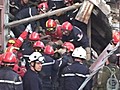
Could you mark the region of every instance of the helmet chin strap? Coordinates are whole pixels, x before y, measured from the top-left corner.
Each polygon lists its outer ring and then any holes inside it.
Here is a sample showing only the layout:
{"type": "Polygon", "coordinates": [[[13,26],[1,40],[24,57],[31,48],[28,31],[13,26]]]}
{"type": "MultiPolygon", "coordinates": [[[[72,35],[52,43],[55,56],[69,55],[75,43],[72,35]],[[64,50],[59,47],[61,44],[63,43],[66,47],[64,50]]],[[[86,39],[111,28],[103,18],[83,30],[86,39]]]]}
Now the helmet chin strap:
{"type": "Polygon", "coordinates": [[[36,62],[35,61],[33,65],[30,65],[33,67],[34,71],[38,73],[39,71],[36,70],[35,67],[36,62]]]}

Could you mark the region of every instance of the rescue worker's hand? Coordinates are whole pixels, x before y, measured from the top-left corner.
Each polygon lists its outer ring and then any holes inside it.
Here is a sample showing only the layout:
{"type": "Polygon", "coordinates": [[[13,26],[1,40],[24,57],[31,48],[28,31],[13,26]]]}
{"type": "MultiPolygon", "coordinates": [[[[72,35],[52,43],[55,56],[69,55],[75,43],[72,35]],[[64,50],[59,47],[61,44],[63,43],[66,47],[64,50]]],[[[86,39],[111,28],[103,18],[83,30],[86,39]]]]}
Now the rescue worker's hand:
{"type": "Polygon", "coordinates": [[[62,45],[64,43],[60,40],[59,40],[55,42],[55,44],[60,45],[62,45]]]}
{"type": "Polygon", "coordinates": [[[65,53],[66,51],[66,49],[62,49],[62,48],[56,51],[61,54],[61,55],[65,53]]]}
{"type": "Polygon", "coordinates": [[[31,33],[32,33],[32,29],[31,24],[28,24],[26,28],[26,31],[30,32],[31,33]]]}

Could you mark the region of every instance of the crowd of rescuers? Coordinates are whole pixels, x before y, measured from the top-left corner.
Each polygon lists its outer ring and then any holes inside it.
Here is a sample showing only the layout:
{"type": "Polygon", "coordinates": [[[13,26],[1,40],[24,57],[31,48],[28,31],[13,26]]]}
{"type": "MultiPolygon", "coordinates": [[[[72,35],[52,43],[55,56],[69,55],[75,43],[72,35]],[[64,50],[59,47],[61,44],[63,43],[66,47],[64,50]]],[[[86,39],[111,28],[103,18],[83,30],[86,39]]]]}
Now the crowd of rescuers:
{"type": "MultiPolygon", "coordinates": [[[[0,90],[78,90],[79,88],[87,77],[88,77],[90,73],[89,66],[89,61],[91,60],[90,55],[89,40],[87,36],[87,26],[86,24],[79,21],[75,20],[75,17],[78,11],[78,9],[74,10],[72,10],[68,12],[63,12],[53,16],[43,18],[39,20],[34,21],[22,24],[19,25],[13,28],[11,28],[11,30],[15,37],[11,36],[11,37],[8,41],[4,53],[0,54],[0,90]]],[[[72,5],[77,2],[81,3],[81,1],[79,0],[10,0],[10,17],[11,15],[10,21],[19,20],[23,19],[24,18],[30,17],[52,11],[53,10],[72,5]]],[[[92,90],[94,85],[93,86],[94,79],[92,78],[85,86],[83,90],[92,90]]]]}

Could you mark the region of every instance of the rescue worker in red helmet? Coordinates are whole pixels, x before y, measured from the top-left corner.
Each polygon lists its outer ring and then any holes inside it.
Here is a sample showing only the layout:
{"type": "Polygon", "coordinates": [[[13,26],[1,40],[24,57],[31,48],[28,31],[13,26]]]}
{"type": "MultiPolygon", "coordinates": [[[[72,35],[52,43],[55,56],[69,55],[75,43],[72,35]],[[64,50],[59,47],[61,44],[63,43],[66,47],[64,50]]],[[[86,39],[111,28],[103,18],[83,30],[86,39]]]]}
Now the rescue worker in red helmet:
{"type": "Polygon", "coordinates": [[[32,41],[36,41],[40,40],[40,36],[39,33],[35,32],[32,32],[29,36],[29,40],[32,41]]]}
{"type": "Polygon", "coordinates": [[[47,35],[50,35],[51,37],[51,41],[55,42],[63,38],[62,37],[61,25],[58,25],[56,21],[53,19],[48,19],[46,22],[46,31],[45,31],[47,35]]]}
{"type": "Polygon", "coordinates": [[[38,6],[38,11],[41,11],[38,13],[42,14],[47,12],[49,8],[48,7],[48,3],[46,2],[42,2],[44,3],[40,3],[38,6]]]}
{"type": "Polygon", "coordinates": [[[7,46],[8,48],[7,47],[6,52],[10,52],[8,51],[16,53],[19,51],[17,50],[21,50],[20,49],[24,43],[24,41],[25,41],[27,37],[29,32],[31,32],[31,25],[29,25],[31,24],[27,25],[26,29],[25,29],[23,33],[22,31],[22,33],[17,39],[15,38],[8,40],[7,46]]]}
{"type": "Polygon", "coordinates": [[[52,46],[48,45],[46,45],[44,51],[44,53],[50,55],[54,55],[54,50],[52,46]]]}
{"type": "MultiPolygon", "coordinates": [[[[37,15],[40,15],[42,13],[40,12],[45,13],[46,7],[47,7],[48,9],[47,4],[45,1],[44,3],[40,3],[40,5],[27,8],[23,9],[17,13],[15,17],[16,17],[16,20],[18,20],[30,17],[37,15]],[[45,9],[44,7],[45,5],[45,9]]],[[[16,38],[18,38],[20,34],[24,31],[27,24],[31,24],[32,30],[33,32],[37,30],[39,31],[39,27],[43,27],[41,28],[45,27],[44,24],[45,26],[46,18],[42,18],[42,19],[39,20],[41,21],[37,20],[27,23],[22,24],[17,26],[12,29],[14,30],[12,30],[15,35],[16,38]]]]}
{"type": "MultiPolygon", "coordinates": [[[[84,33],[81,29],[77,27],[72,25],[70,22],[67,21],[63,23],[61,27],[62,27],[63,34],[62,41],[65,42],[67,41],[73,43],[75,47],[77,47],[82,46],[85,50],[86,48],[87,53],[90,52],[89,47],[89,40],[86,34],[87,33],[84,33]]],[[[91,59],[90,58],[88,54],[87,56],[87,60],[91,59]]]]}
{"type": "Polygon", "coordinates": [[[14,45],[16,41],[15,42],[16,38],[10,38],[7,43],[6,47],[13,46],[14,45]]]}
{"type": "Polygon", "coordinates": [[[41,72],[39,74],[42,79],[42,90],[53,90],[53,88],[52,85],[53,87],[52,83],[53,79],[52,79],[54,75],[53,65],[55,61],[52,57],[54,56],[54,50],[52,46],[48,45],[46,45],[44,49],[43,56],[45,57],[44,62],[45,63],[41,65],[43,65],[41,72]]]}
{"type": "Polygon", "coordinates": [[[21,48],[21,51],[26,62],[26,67],[28,70],[29,67],[29,63],[28,62],[29,58],[28,60],[29,55],[31,55],[34,51],[33,45],[36,41],[40,40],[40,36],[39,33],[35,32],[33,32],[30,34],[29,35],[28,39],[26,39],[21,48]]]}
{"type": "Polygon", "coordinates": [[[18,59],[19,57],[18,62],[16,65],[15,64],[13,70],[19,74],[21,76],[23,76],[25,72],[26,67],[25,69],[25,67],[21,65],[20,67],[20,65],[22,62],[20,58],[22,56],[18,56],[18,54],[20,51],[20,49],[24,41],[27,37],[28,33],[31,32],[31,25],[30,24],[28,25],[27,26],[25,30],[18,38],[19,39],[11,39],[8,41],[7,46],[6,52],[11,52],[15,54],[16,54],[16,55],[18,59]],[[19,66],[18,64],[19,63],[19,66]],[[23,67],[24,67],[24,68],[23,69],[23,67]]]}
{"type": "Polygon", "coordinates": [[[18,61],[15,55],[16,54],[14,54],[11,52],[7,52],[5,53],[4,54],[2,60],[2,64],[0,70],[0,74],[1,72],[0,77],[0,89],[3,90],[23,90],[22,81],[21,77],[14,71],[13,71],[12,67],[13,69],[14,66],[18,61]]]}
{"type": "Polygon", "coordinates": [[[28,33],[31,33],[31,24],[27,25],[27,26],[24,32],[17,38],[13,38],[9,39],[7,45],[6,44],[7,47],[12,46],[19,48],[21,47],[24,41],[27,37],[28,33]]]}
{"type": "Polygon", "coordinates": [[[33,51],[33,46],[34,42],[35,42],[39,40],[40,40],[40,35],[38,33],[34,32],[32,32],[29,36],[28,40],[27,38],[26,40],[23,44],[22,47],[22,51],[23,55],[30,55],[34,50],[33,51]]]}
{"type": "Polygon", "coordinates": [[[41,54],[44,50],[45,46],[43,42],[41,41],[36,41],[33,45],[34,51],[39,52],[41,52],[41,54]]]}
{"type": "MultiPolygon", "coordinates": [[[[38,10],[39,14],[43,14],[47,12],[48,12],[49,8],[48,3],[49,2],[45,1],[41,3],[37,6],[38,8],[38,10]]],[[[48,18],[49,17],[46,17],[39,20],[39,27],[40,25],[42,30],[40,30],[44,35],[44,32],[43,32],[45,29],[45,24],[48,18]],[[43,31],[43,29],[44,29],[44,30],[43,31]]]]}
{"type": "Polygon", "coordinates": [[[55,51],[54,58],[56,56],[56,52],[58,54],[57,57],[58,57],[55,62],[54,67],[55,72],[56,70],[56,74],[53,79],[53,85],[55,89],[58,88],[60,89],[58,90],[63,90],[60,88],[62,88],[61,84],[62,86],[62,81],[61,77],[59,77],[63,69],[69,65],[71,65],[73,62],[72,53],[75,48],[73,44],[70,42],[64,42],[61,47],[61,48],[55,51]],[[56,84],[59,83],[58,85],[56,84]]]}

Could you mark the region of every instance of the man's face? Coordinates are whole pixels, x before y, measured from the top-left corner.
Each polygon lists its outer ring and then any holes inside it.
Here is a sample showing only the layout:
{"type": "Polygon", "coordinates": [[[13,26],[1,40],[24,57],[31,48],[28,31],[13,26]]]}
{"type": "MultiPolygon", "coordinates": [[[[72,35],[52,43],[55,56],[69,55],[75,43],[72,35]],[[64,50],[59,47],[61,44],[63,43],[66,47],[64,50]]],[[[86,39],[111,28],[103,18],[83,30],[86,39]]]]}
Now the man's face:
{"type": "Polygon", "coordinates": [[[68,30],[63,30],[63,35],[64,35],[68,36],[70,33],[70,31],[68,30]]]}
{"type": "Polygon", "coordinates": [[[46,29],[49,33],[55,33],[55,28],[51,27],[50,27],[46,29]]]}
{"type": "Polygon", "coordinates": [[[41,71],[42,67],[42,64],[39,62],[35,62],[35,70],[37,71],[41,71]]]}

